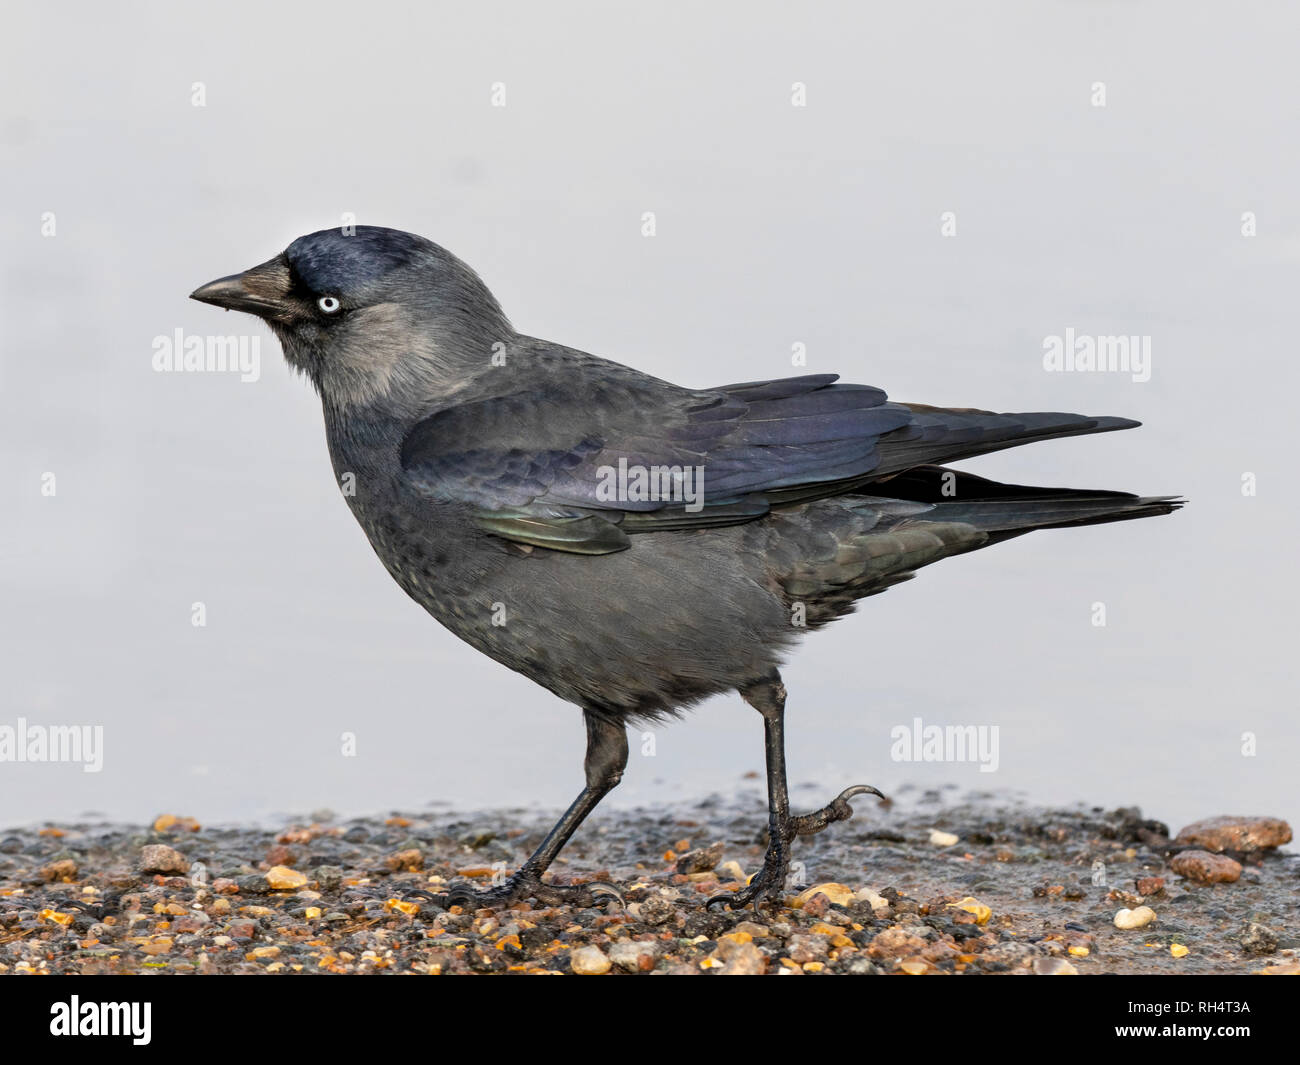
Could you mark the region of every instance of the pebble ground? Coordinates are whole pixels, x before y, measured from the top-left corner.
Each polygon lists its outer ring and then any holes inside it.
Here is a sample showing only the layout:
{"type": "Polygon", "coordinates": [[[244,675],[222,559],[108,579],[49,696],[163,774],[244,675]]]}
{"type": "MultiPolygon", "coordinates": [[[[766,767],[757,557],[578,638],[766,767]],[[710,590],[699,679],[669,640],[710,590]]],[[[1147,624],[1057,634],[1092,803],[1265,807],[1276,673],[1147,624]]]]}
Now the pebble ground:
{"type": "Polygon", "coordinates": [[[619,887],[627,903],[580,907],[521,904],[502,911],[446,909],[411,895],[461,878],[484,884],[519,865],[552,822],[536,811],[406,812],[387,817],[339,820],[324,812],[274,828],[200,825],[188,817],[162,814],[153,825],[49,824],[0,831],[0,973],[486,974],[695,975],[1231,973],[1300,974],[1300,856],[1276,848],[1291,832],[1277,820],[1230,817],[1178,835],[1133,809],[1042,809],[984,796],[949,802],[937,792],[887,807],[869,799],[855,801],[856,817],[795,845],[794,882],[783,904],[735,912],[706,910],[708,896],[740,886],[762,861],[765,819],[760,802],[715,799],[665,808],[600,813],[582,828],[549,875],[557,884],[604,880],[619,887]]]}

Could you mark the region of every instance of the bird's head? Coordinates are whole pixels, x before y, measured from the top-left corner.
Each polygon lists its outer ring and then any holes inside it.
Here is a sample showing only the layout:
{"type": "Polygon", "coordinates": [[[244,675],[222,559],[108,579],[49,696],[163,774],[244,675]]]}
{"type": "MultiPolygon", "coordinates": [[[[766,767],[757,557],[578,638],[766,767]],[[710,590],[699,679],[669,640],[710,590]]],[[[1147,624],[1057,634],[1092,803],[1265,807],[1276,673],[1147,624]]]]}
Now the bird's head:
{"type": "Polygon", "coordinates": [[[408,406],[417,405],[453,388],[480,367],[489,367],[496,343],[506,342],[514,334],[498,303],[472,269],[441,247],[417,235],[382,227],[356,226],[349,230],[324,230],[296,239],[283,253],[260,265],[200,286],[190,298],[230,310],[244,311],[265,320],[280,341],[287,361],[310,378],[327,403],[342,411],[375,402],[408,406]]]}

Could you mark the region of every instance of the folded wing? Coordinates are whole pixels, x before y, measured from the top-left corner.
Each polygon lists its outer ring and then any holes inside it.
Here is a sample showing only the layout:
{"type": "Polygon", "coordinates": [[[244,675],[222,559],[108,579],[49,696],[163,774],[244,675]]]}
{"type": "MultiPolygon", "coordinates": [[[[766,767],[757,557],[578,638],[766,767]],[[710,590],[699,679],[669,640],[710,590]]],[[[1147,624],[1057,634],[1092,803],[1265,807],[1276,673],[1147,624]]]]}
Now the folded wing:
{"type": "Polygon", "coordinates": [[[812,375],[690,391],[608,363],[557,363],[516,374],[507,393],[470,396],[421,420],[404,440],[400,461],[413,488],[434,498],[469,505],[485,531],[515,543],[575,553],[600,554],[625,549],[637,533],[708,528],[754,521],[775,508],[854,491],[917,466],[946,462],[1036,440],[1132,427],[1135,421],[1054,413],[1006,414],[891,403],[879,388],[837,382],[836,375],[812,375]],[[640,492],[629,489],[637,470],[644,471],[640,492]]]}

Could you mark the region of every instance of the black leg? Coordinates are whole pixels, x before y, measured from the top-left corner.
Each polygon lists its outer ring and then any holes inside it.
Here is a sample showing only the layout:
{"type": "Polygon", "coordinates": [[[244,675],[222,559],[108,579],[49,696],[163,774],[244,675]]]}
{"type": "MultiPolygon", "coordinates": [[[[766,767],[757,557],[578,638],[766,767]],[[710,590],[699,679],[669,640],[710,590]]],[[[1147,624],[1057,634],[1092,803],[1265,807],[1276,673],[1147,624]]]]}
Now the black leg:
{"type": "Polygon", "coordinates": [[[541,882],[541,877],[576,830],[606,794],[620,782],[629,755],[625,728],[590,711],[584,711],[587,734],[587,749],[584,763],[586,786],[523,866],[501,886],[481,890],[456,884],[443,896],[418,891],[411,894],[432,899],[443,906],[460,905],[466,909],[505,906],[530,897],[546,903],[570,902],[580,905],[591,905],[597,892],[619,898],[617,891],[607,885],[597,884],[575,887],[559,887],[541,882]]]}
{"type": "Polygon", "coordinates": [[[708,900],[708,906],[725,903],[737,909],[752,902],[756,906],[765,898],[779,899],[784,889],[790,862],[790,844],[796,836],[815,834],[834,822],[847,819],[854,813],[847,800],[859,794],[870,793],[885,798],[875,787],[861,785],[850,787],[823,809],[807,814],[795,816],[790,815],[785,758],[784,721],[786,689],[775,671],[770,677],[740,690],[741,696],[762,715],[764,720],[769,812],[769,842],[763,865],[745,888],[737,892],[717,895],[708,900]]]}

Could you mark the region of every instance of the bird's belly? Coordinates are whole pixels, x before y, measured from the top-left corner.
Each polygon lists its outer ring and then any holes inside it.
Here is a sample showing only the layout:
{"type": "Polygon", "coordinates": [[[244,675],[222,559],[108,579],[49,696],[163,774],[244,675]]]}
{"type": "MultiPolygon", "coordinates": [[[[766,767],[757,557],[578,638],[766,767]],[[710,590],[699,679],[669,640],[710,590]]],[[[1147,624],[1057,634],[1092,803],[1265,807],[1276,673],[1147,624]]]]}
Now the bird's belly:
{"type": "Polygon", "coordinates": [[[397,583],[444,626],[473,647],[569,701],[621,714],[654,717],[755,679],[773,667],[791,632],[780,602],[736,570],[729,573],[721,566],[695,566],[689,578],[668,558],[657,555],[652,537],[639,537],[631,551],[596,557],[537,551],[525,556],[505,550],[497,540],[480,536],[457,540],[455,549],[437,549],[424,537],[411,539],[398,530],[380,528],[371,539],[397,583]]]}

